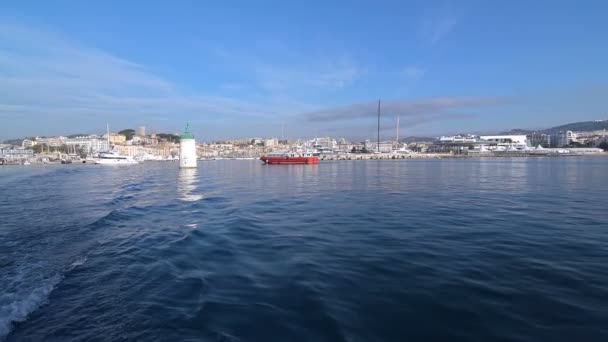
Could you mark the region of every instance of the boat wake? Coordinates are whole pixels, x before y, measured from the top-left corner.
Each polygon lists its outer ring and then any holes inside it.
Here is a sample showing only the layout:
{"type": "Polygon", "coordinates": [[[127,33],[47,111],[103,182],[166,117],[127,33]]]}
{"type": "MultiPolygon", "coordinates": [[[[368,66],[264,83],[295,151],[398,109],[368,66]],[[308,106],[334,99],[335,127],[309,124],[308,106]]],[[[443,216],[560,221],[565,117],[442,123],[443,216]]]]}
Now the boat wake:
{"type": "Polygon", "coordinates": [[[0,295],[0,341],[4,340],[12,331],[14,323],[23,322],[27,320],[30,314],[48,303],[50,295],[53,291],[64,278],[67,273],[84,264],[87,260],[87,256],[83,256],[78,258],[68,266],[64,273],[56,273],[52,275],[40,278],[36,269],[32,269],[16,273],[8,283],[6,287],[0,295]],[[38,286],[28,286],[28,284],[37,284],[41,284],[38,286]]]}
{"type": "Polygon", "coordinates": [[[30,314],[41,306],[46,305],[50,294],[63,278],[57,274],[47,279],[45,283],[24,293],[27,291],[5,292],[0,295],[0,340],[4,339],[12,329],[13,323],[25,321],[30,314]]]}

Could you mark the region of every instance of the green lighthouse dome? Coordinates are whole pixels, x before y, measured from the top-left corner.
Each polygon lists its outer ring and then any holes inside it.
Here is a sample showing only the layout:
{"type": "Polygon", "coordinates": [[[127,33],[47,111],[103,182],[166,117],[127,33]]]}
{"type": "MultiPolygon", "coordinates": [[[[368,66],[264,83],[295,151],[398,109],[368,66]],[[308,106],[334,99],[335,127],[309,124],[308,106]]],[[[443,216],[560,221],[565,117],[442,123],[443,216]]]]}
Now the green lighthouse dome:
{"type": "Polygon", "coordinates": [[[187,123],[184,131],[179,137],[180,140],[185,139],[194,139],[194,137],[189,131],[189,123],[187,123]]]}

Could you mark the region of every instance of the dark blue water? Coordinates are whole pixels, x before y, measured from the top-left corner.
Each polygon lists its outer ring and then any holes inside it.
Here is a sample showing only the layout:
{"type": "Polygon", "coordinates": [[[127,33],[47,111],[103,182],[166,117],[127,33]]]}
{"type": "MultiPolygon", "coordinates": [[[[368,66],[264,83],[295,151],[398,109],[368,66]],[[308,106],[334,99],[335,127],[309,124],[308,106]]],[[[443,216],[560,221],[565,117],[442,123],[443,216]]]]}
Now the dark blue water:
{"type": "Polygon", "coordinates": [[[434,160],[327,162],[309,166],[263,166],[257,161],[217,161],[200,163],[198,170],[178,170],[176,163],[153,163],[122,167],[74,165],[0,168],[0,338],[9,341],[516,341],[608,341],[608,158],[534,158],[526,159],[434,160]]]}

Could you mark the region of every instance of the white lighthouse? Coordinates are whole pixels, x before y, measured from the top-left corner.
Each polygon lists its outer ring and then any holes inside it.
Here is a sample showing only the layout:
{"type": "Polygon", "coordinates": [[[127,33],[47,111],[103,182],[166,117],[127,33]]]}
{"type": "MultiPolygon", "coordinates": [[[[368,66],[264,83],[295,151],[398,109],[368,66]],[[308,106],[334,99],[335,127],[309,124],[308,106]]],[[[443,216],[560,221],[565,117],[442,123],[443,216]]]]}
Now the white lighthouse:
{"type": "Polygon", "coordinates": [[[184,132],[179,136],[180,140],[179,159],[179,164],[180,168],[197,168],[197,157],[195,140],[193,136],[189,131],[189,125],[187,124],[184,132]]]}

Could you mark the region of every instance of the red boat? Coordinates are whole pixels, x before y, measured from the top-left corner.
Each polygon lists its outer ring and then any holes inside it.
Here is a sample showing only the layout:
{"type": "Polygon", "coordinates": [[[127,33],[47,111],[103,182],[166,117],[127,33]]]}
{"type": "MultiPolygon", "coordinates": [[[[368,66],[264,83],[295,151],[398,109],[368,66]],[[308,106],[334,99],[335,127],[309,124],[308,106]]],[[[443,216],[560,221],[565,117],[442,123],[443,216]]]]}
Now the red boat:
{"type": "Polygon", "coordinates": [[[308,153],[303,154],[296,152],[274,152],[260,158],[264,163],[269,164],[315,164],[319,163],[319,158],[308,153]]]}

